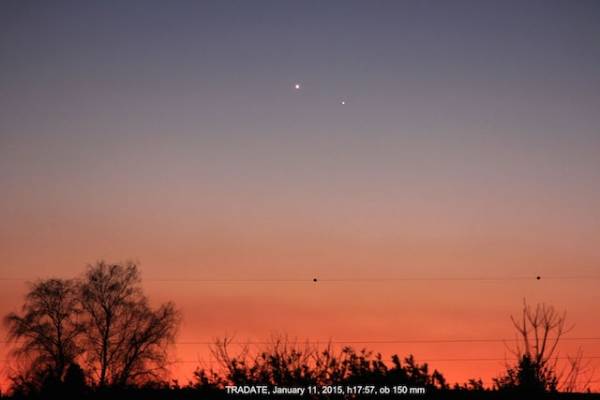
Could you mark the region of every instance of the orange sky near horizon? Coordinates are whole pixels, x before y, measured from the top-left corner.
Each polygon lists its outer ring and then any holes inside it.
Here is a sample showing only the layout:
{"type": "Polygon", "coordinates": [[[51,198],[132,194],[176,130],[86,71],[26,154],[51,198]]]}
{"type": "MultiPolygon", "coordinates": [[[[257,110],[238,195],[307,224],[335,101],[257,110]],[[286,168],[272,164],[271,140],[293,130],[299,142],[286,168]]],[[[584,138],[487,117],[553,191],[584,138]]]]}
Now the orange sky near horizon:
{"type": "MultiPolygon", "coordinates": [[[[141,265],[143,276],[149,279],[142,285],[154,304],[173,300],[184,314],[177,342],[213,342],[215,338],[234,335],[237,341],[265,341],[275,334],[284,334],[299,340],[325,341],[329,340],[354,342],[369,341],[374,343],[354,343],[355,348],[367,348],[388,356],[393,353],[403,355],[414,354],[418,360],[429,361],[430,366],[443,372],[450,382],[463,382],[470,378],[482,378],[486,384],[491,384],[491,378],[500,374],[505,361],[491,360],[454,360],[459,359],[512,359],[505,343],[376,343],[383,341],[469,339],[510,339],[515,337],[509,316],[519,314],[523,297],[531,303],[548,302],[567,313],[569,322],[576,326],[566,337],[597,339],[566,341],[560,347],[560,355],[574,354],[580,347],[586,357],[598,357],[600,353],[600,340],[597,335],[598,323],[589,313],[597,306],[597,281],[544,279],[483,281],[373,281],[339,282],[323,280],[315,283],[311,281],[312,275],[332,280],[339,276],[312,274],[294,274],[297,279],[306,278],[304,282],[239,282],[157,281],[158,275],[149,276],[150,266],[145,263],[141,265]]],[[[191,379],[196,366],[212,366],[207,344],[181,343],[173,347],[172,377],[184,383],[191,379]]],[[[2,314],[19,308],[24,292],[24,282],[4,281],[0,300],[2,314]]],[[[585,360],[593,367],[599,365],[596,359],[585,360]]],[[[364,277],[377,279],[379,275],[373,273],[364,277]]],[[[70,276],[49,273],[42,276],[70,276]]],[[[223,273],[220,278],[236,279],[223,273]]],[[[507,276],[488,273],[492,277],[507,276]]]]}

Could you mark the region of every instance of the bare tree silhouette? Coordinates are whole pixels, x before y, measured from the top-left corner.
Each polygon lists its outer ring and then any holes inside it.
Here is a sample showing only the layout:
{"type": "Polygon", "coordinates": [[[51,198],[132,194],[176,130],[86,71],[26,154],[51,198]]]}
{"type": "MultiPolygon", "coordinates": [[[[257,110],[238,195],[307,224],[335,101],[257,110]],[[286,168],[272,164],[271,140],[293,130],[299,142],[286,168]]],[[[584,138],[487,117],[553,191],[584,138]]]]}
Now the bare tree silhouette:
{"type": "MultiPolygon", "coordinates": [[[[508,349],[517,357],[517,366],[508,367],[505,375],[495,379],[495,385],[501,390],[518,390],[531,393],[538,392],[554,392],[558,390],[572,392],[582,385],[578,383],[584,371],[583,361],[581,350],[574,356],[568,358],[568,366],[564,369],[559,369],[558,345],[565,334],[572,330],[574,326],[566,326],[566,312],[560,313],[553,306],[541,303],[532,308],[524,299],[522,312],[520,318],[510,317],[517,334],[517,343],[515,347],[508,349]]],[[[583,385],[589,387],[589,383],[583,385]]]]}
{"type": "Polygon", "coordinates": [[[517,356],[526,356],[534,362],[542,366],[549,364],[556,352],[557,347],[564,334],[571,330],[574,326],[566,327],[566,312],[560,313],[555,310],[553,306],[543,304],[537,304],[533,309],[524,299],[522,314],[518,320],[511,315],[511,320],[521,340],[517,344],[515,352],[517,356]]]}
{"type": "Polygon", "coordinates": [[[81,286],[81,301],[86,324],[84,339],[88,364],[100,387],[111,385],[125,385],[159,377],[164,372],[168,359],[168,347],[174,340],[180,317],[173,303],[166,303],[155,309],[151,308],[140,286],[140,276],[136,265],[130,262],[122,264],[111,264],[101,261],[89,267],[81,286]]]}
{"type": "Polygon", "coordinates": [[[73,280],[49,279],[32,284],[23,306],[21,314],[11,313],[4,318],[4,323],[8,329],[8,337],[16,346],[12,352],[17,358],[25,362],[25,369],[24,374],[30,376],[29,380],[51,380],[62,381],[67,368],[83,351],[78,339],[83,331],[81,320],[82,311],[79,305],[77,294],[77,285],[73,280]]]}

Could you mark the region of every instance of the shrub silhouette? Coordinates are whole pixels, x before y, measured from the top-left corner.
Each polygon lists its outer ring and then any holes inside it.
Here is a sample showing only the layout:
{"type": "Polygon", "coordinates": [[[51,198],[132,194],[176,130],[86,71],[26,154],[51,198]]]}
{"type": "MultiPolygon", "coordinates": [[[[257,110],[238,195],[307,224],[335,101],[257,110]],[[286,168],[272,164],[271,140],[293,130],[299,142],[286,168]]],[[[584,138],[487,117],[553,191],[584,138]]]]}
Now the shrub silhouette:
{"type": "Polygon", "coordinates": [[[431,390],[447,390],[448,386],[442,374],[436,370],[430,372],[427,364],[418,364],[412,355],[401,360],[398,356],[391,357],[391,367],[384,361],[381,354],[362,349],[358,351],[351,347],[346,346],[336,353],[331,344],[322,348],[308,342],[302,343],[288,340],[284,335],[273,338],[267,347],[253,354],[246,345],[235,355],[231,355],[230,347],[232,342],[231,338],[218,339],[212,349],[213,354],[219,366],[217,370],[198,369],[195,373],[195,387],[200,388],[222,388],[227,385],[262,385],[285,386],[360,385],[394,385],[403,384],[421,387],[431,390]]]}
{"type": "Polygon", "coordinates": [[[75,363],[71,363],[67,369],[63,382],[63,392],[67,397],[72,398],[78,398],[82,396],[87,392],[88,388],[86,382],[85,372],[79,365],[75,363]]]}
{"type": "Polygon", "coordinates": [[[537,361],[533,360],[527,355],[523,355],[516,366],[512,368],[508,368],[505,376],[496,379],[495,383],[500,390],[518,392],[531,395],[540,394],[546,392],[556,392],[557,388],[558,380],[552,368],[537,363],[537,361]]]}

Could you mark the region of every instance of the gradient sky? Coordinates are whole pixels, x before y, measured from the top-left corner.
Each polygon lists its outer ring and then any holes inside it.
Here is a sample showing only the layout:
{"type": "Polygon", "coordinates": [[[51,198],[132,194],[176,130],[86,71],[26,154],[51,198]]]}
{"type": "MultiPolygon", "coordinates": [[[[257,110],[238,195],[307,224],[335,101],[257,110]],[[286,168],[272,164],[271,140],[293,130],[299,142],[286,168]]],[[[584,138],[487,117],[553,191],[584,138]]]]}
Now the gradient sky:
{"type": "MultiPolygon", "coordinates": [[[[3,1],[0,9],[0,278],[74,277],[94,260],[139,260],[145,279],[307,279],[299,283],[145,282],[145,289],[154,301],[173,300],[183,309],[182,341],[207,340],[234,332],[240,339],[263,339],[275,331],[303,338],[353,340],[512,337],[509,315],[518,313],[523,299],[548,302],[566,311],[575,328],[571,336],[600,336],[598,279],[543,279],[547,277],[600,276],[600,3],[592,1],[465,2],[425,1],[202,1],[53,2],[3,1]],[[543,280],[503,281],[313,282],[309,279],[446,277],[452,278],[538,276],[543,280]]],[[[503,344],[371,345],[382,352],[416,353],[417,359],[505,356],[503,344]]],[[[453,381],[482,376],[486,381],[501,370],[503,362],[431,362],[453,381]]],[[[0,281],[0,313],[5,314],[21,305],[25,281],[0,281]]],[[[206,357],[205,346],[177,347],[180,361],[206,357]]],[[[568,352],[580,345],[588,356],[600,356],[600,341],[569,342],[568,352]]],[[[189,378],[194,365],[186,362],[175,370],[180,379],[189,378]]]]}

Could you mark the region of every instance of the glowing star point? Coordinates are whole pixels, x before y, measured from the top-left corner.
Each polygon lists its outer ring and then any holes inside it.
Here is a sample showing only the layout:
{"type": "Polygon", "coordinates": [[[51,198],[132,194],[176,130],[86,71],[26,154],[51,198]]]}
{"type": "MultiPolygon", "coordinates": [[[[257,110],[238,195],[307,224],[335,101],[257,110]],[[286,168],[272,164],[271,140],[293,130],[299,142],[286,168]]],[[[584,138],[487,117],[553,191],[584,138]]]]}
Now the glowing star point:
{"type": "Polygon", "coordinates": [[[302,87],[301,86],[300,83],[295,83],[294,86],[295,89],[298,90],[302,87]]]}

